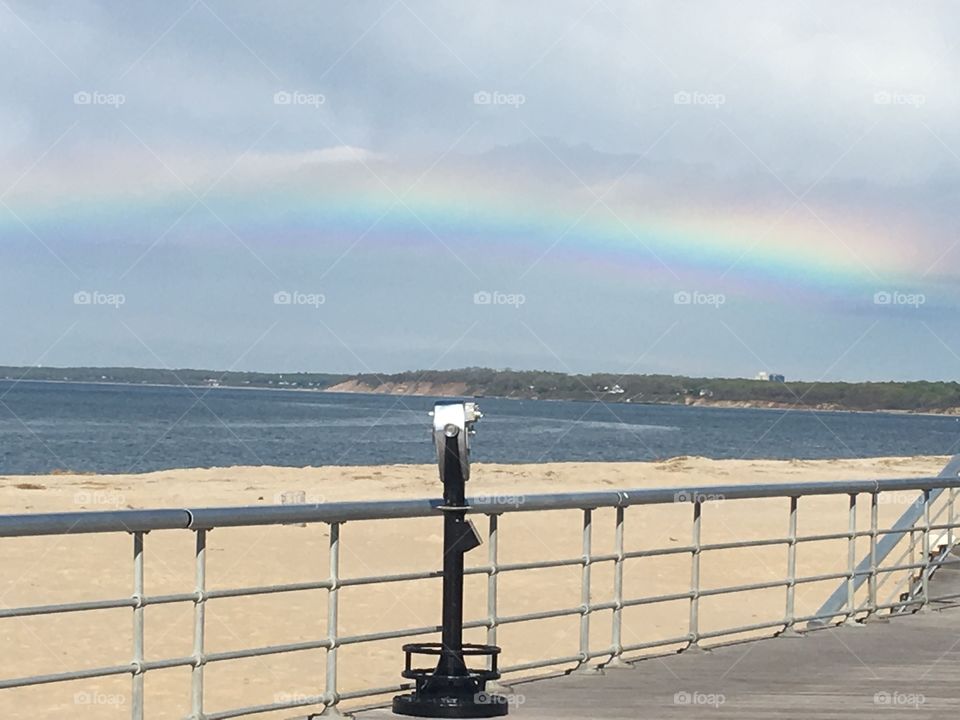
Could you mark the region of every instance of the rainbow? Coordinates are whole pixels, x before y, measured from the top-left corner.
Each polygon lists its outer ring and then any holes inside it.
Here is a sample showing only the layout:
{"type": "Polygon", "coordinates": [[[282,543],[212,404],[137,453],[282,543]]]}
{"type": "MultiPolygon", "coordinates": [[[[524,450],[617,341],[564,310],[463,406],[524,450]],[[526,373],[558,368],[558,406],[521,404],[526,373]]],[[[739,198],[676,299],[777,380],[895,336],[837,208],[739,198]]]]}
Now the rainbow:
{"type": "MultiPolygon", "coordinates": [[[[660,276],[667,284],[692,275],[704,282],[731,283],[746,289],[794,287],[810,293],[865,293],[883,281],[907,283],[921,275],[924,263],[904,253],[912,246],[905,234],[915,229],[881,228],[855,213],[820,207],[815,212],[801,207],[726,206],[714,198],[635,203],[605,199],[584,212],[597,199],[586,187],[523,183],[494,177],[441,174],[423,180],[399,199],[376,179],[353,168],[340,185],[327,178],[294,185],[287,179],[225,184],[203,200],[241,236],[268,243],[285,242],[308,245],[322,240],[325,234],[354,237],[371,230],[379,251],[402,252],[414,244],[436,243],[435,235],[449,242],[484,248],[485,255],[523,261],[565,262],[598,267],[606,271],[660,276]]],[[[101,235],[107,229],[113,236],[150,235],[171,225],[196,199],[182,188],[127,190],[99,188],[95,191],[72,193],[69,200],[57,202],[29,199],[17,213],[37,232],[69,226],[77,236],[101,235]]],[[[220,222],[200,207],[181,222],[193,229],[217,228],[220,222]]],[[[0,226],[8,233],[23,232],[23,226],[0,209],[0,226]]]]}

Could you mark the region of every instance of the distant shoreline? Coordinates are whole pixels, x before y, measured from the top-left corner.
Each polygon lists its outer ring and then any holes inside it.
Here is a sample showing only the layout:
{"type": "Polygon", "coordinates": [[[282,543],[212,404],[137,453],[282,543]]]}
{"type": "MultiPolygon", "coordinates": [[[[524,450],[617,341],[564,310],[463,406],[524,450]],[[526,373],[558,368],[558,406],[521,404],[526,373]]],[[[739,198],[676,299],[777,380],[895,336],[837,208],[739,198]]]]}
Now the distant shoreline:
{"type": "Polygon", "coordinates": [[[606,402],[613,405],[658,406],[685,408],[784,411],[820,413],[881,414],[885,415],[954,418],[960,419],[960,408],[950,408],[942,411],[926,410],[879,409],[865,410],[840,407],[827,407],[762,401],[720,400],[699,400],[692,402],[644,401],[630,402],[583,398],[551,398],[491,395],[474,395],[470,393],[444,393],[435,388],[430,391],[411,391],[379,390],[373,388],[355,389],[345,386],[349,383],[340,383],[331,387],[318,388],[220,384],[216,385],[181,383],[127,382],[104,380],[60,380],[1,377],[0,381],[13,384],[28,383],[58,385],[81,385],[123,387],[178,388],[209,391],[218,390],[232,390],[380,396],[432,397],[440,399],[470,397],[518,401],[551,402],[606,402]]]}
{"type": "Polygon", "coordinates": [[[325,388],[280,387],[251,385],[212,385],[181,383],[163,383],[149,382],[135,383],[131,382],[84,380],[56,380],[24,378],[20,379],[3,377],[0,382],[9,382],[15,385],[22,383],[73,385],[82,385],[134,387],[178,388],[212,390],[224,389],[235,390],[258,390],[284,392],[296,392],[319,393],[328,392],[325,388]]]}
{"type": "MultiPolygon", "coordinates": [[[[909,415],[939,417],[960,417],[960,407],[947,408],[941,411],[932,410],[874,409],[847,408],[834,404],[802,405],[786,402],[755,400],[715,400],[698,398],[690,402],[612,400],[607,402],[612,405],[634,405],[728,409],[773,410],[842,413],[909,415]]],[[[350,380],[327,388],[322,392],[367,395],[408,396],[419,397],[487,397],[505,400],[526,400],[550,402],[605,402],[604,398],[559,398],[493,395],[476,395],[468,392],[444,393],[439,391],[448,388],[452,384],[435,385],[428,383],[416,383],[413,390],[390,382],[375,387],[350,380]]]]}

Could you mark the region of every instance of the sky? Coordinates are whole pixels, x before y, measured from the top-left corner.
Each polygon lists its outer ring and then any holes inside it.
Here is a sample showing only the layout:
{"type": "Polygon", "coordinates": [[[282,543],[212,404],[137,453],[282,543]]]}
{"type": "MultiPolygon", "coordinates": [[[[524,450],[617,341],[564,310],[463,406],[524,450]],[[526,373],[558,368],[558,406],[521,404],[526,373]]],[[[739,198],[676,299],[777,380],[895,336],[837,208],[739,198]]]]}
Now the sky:
{"type": "Polygon", "coordinates": [[[960,187],[960,7],[936,2],[619,2],[615,0],[445,3],[434,0],[347,2],[172,0],[166,3],[0,2],[0,365],[188,367],[269,371],[378,372],[472,366],[581,372],[654,373],[750,377],[763,370],[805,380],[953,380],[960,376],[958,191],[960,187]]]}

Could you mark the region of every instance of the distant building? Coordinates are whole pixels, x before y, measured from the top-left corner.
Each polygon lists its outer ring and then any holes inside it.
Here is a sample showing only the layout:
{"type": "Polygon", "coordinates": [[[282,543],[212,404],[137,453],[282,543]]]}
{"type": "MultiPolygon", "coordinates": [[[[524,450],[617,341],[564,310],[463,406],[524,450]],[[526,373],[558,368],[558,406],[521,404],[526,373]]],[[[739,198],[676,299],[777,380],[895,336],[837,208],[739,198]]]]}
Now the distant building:
{"type": "Polygon", "coordinates": [[[760,381],[765,381],[781,383],[785,383],[785,376],[782,374],[770,373],[766,371],[761,371],[756,374],[755,380],[760,381]]]}
{"type": "Polygon", "coordinates": [[[759,381],[769,381],[770,379],[769,373],[765,371],[759,371],[756,376],[755,379],[759,381]]]}

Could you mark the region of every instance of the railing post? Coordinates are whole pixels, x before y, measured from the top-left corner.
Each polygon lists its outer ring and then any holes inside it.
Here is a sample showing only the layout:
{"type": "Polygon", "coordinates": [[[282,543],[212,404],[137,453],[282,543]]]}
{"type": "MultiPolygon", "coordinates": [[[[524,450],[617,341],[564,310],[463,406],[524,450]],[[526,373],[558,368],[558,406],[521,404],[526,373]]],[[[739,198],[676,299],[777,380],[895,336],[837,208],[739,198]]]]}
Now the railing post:
{"type": "Polygon", "coordinates": [[[623,649],[622,640],[623,586],[624,556],[624,507],[617,507],[615,521],[615,543],[614,586],[614,606],[612,620],[612,626],[611,659],[605,664],[603,668],[626,668],[633,667],[628,663],[624,662],[622,658],[623,649]]]}
{"type": "Polygon", "coordinates": [[[948,548],[952,549],[955,539],[954,526],[956,523],[956,516],[955,507],[957,490],[954,486],[949,489],[948,503],[949,501],[948,512],[948,548]]]}
{"type": "Polygon", "coordinates": [[[192,720],[204,720],[204,667],[206,661],[204,651],[206,588],[206,529],[200,529],[196,531],[195,558],[195,583],[193,665],[191,673],[191,692],[192,720]]]}
{"type": "Polygon", "coordinates": [[[871,496],[870,537],[870,546],[869,555],[870,573],[868,581],[868,610],[871,616],[877,612],[878,573],[877,550],[878,526],[878,515],[879,493],[873,492],[871,496]]]}
{"type": "Polygon", "coordinates": [[[857,626],[856,619],[855,590],[856,592],[855,574],[857,562],[856,555],[856,533],[857,524],[856,520],[857,508],[857,493],[850,493],[848,511],[848,541],[847,545],[848,553],[846,589],[846,617],[843,624],[849,626],[857,626]]]}
{"type": "Polygon", "coordinates": [[[582,549],[581,598],[580,635],[579,643],[581,660],[575,671],[580,674],[600,672],[599,668],[590,664],[590,623],[592,552],[592,509],[583,509],[582,549]]]}
{"type": "MultiPolygon", "coordinates": [[[[498,611],[499,548],[498,540],[499,515],[491,513],[488,517],[488,550],[487,561],[489,568],[487,580],[487,619],[486,642],[488,646],[497,646],[499,620],[498,611]]],[[[487,683],[486,689],[488,693],[504,695],[509,695],[513,692],[512,688],[496,679],[487,683]]],[[[495,669],[495,659],[492,655],[487,661],[487,668],[491,670],[495,669]]]]}
{"type": "Polygon", "coordinates": [[[144,610],[143,599],[145,595],[144,584],[144,568],[143,545],[144,533],[136,530],[133,534],[133,598],[136,602],[133,611],[133,675],[132,679],[131,720],[144,720],[144,672],[143,665],[145,660],[144,639],[144,610]]]}
{"type": "Polygon", "coordinates": [[[921,571],[921,585],[922,599],[919,611],[924,612],[929,609],[929,579],[931,567],[931,548],[930,527],[931,523],[930,514],[930,489],[923,489],[923,516],[922,545],[923,559],[921,571]]]}
{"type": "Polygon", "coordinates": [[[910,553],[909,564],[913,565],[917,563],[916,556],[916,529],[911,526],[909,537],[909,549],[910,553]]]}
{"type": "Polygon", "coordinates": [[[685,651],[700,650],[699,639],[699,615],[700,581],[701,531],[701,501],[695,498],[693,503],[691,567],[691,572],[689,618],[689,633],[690,641],[685,651]]]}
{"type": "MultiPolygon", "coordinates": [[[[486,644],[491,645],[497,645],[498,615],[498,526],[499,516],[491,513],[488,517],[488,560],[489,570],[487,580],[487,619],[486,644]]],[[[492,667],[493,659],[491,656],[487,667],[492,667]]]]}
{"type": "Polygon", "coordinates": [[[797,543],[798,515],[798,496],[790,496],[790,504],[788,534],[787,565],[787,577],[785,619],[785,626],[784,631],[780,633],[780,637],[803,637],[794,628],[796,615],[795,604],[797,543]]]}
{"type": "Polygon", "coordinates": [[[326,653],[324,708],[320,716],[333,717],[344,717],[337,707],[340,698],[337,688],[338,637],[339,593],[340,523],[334,522],[329,525],[329,579],[330,587],[328,591],[327,606],[327,626],[329,646],[326,653]]]}

